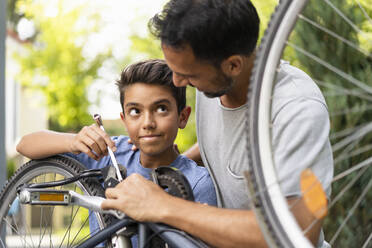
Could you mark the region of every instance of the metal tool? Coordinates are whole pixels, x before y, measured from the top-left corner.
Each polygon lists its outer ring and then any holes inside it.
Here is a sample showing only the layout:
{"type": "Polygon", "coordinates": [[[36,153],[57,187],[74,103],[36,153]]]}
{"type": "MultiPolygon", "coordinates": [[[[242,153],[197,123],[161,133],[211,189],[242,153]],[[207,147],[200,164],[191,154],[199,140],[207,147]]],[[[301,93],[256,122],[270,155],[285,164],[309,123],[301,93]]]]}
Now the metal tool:
{"type": "MultiPolygon", "coordinates": [[[[120,171],[119,167],[113,152],[110,147],[107,147],[111,160],[115,168],[117,177],[119,181],[122,181],[123,179],[121,174],[120,171]]],[[[103,126],[101,116],[98,114],[94,114],[94,116],[93,117],[99,127],[104,131],[105,131],[104,127],[103,126]]]]}

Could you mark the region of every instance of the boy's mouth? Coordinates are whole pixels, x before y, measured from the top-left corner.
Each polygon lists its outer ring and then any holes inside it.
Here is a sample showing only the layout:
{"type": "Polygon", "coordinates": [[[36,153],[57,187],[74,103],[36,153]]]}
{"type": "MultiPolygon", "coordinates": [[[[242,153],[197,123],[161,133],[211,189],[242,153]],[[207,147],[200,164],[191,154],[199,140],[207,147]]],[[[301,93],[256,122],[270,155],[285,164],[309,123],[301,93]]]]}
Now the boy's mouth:
{"type": "Polygon", "coordinates": [[[140,139],[147,140],[153,140],[158,138],[162,135],[156,134],[152,134],[150,135],[143,135],[139,137],[140,139]]]}

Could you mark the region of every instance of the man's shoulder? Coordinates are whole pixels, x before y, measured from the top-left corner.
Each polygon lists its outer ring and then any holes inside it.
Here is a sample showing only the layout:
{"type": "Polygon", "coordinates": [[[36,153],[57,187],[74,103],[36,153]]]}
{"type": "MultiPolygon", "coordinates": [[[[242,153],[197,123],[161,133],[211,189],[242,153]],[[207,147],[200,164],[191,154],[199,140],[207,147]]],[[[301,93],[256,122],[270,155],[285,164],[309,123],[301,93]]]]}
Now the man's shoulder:
{"type": "Polygon", "coordinates": [[[280,68],[276,80],[275,88],[274,89],[273,106],[272,110],[273,112],[273,116],[275,116],[280,112],[290,106],[292,107],[306,106],[312,108],[318,109],[322,111],[327,110],[327,106],[324,97],[321,92],[314,80],[303,71],[293,66],[292,67],[289,63],[281,61],[280,68]]]}
{"type": "Polygon", "coordinates": [[[325,101],[319,88],[316,83],[307,73],[296,67],[289,64],[288,62],[282,61],[280,65],[276,80],[274,96],[276,95],[281,98],[283,97],[290,98],[304,98],[315,99],[321,101],[325,101]]]}

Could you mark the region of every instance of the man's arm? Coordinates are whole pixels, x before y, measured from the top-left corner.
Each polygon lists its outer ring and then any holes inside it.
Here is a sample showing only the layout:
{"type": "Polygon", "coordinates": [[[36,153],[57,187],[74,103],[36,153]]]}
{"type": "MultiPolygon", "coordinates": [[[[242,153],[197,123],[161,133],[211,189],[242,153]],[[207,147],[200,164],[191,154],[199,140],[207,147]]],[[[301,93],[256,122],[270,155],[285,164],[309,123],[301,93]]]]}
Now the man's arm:
{"type": "MultiPolygon", "coordinates": [[[[134,219],[139,221],[156,222],[161,222],[175,227],[185,231],[199,238],[213,246],[220,247],[267,247],[253,212],[248,210],[241,210],[223,209],[183,200],[169,195],[156,185],[137,174],[133,174],[115,187],[106,191],[107,200],[102,203],[102,207],[105,209],[115,208],[125,213],[134,219]]],[[[303,228],[307,227],[314,219],[302,203],[300,204],[295,204],[292,210],[295,216],[303,228]]],[[[321,223],[317,223],[307,234],[315,245],[318,240],[321,223]]],[[[298,199],[293,199],[289,204],[293,201],[298,199]]]]}
{"type": "Polygon", "coordinates": [[[38,159],[62,153],[70,152],[77,154],[84,152],[90,157],[97,160],[107,154],[107,146],[112,147],[115,151],[115,144],[105,132],[100,129],[97,125],[93,124],[93,125],[84,127],[78,134],[63,133],[51,131],[48,130],[36,132],[23,136],[16,148],[18,152],[27,157],[33,159],[38,159]]]}
{"type": "Polygon", "coordinates": [[[196,143],[186,151],[182,154],[184,155],[190,159],[194,161],[199,165],[202,165],[203,163],[202,161],[200,152],[198,143],[196,143]]]}

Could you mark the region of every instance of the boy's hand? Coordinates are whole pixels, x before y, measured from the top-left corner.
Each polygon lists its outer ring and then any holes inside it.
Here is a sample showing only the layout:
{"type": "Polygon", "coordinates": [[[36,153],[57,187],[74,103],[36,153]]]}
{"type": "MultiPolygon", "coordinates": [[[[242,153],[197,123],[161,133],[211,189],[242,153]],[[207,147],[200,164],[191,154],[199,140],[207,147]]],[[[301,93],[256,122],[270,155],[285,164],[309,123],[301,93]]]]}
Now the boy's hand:
{"type": "Polygon", "coordinates": [[[129,137],[128,142],[130,144],[132,144],[131,150],[134,151],[138,150],[138,149],[129,137]]]}
{"type": "Polygon", "coordinates": [[[98,160],[104,156],[108,154],[107,146],[109,146],[115,153],[116,149],[115,144],[111,139],[108,134],[99,128],[96,124],[91,124],[93,125],[83,127],[80,132],[76,134],[70,145],[70,151],[73,153],[78,154],[82,152],[86,154],[93,159],[98,160]]]}

